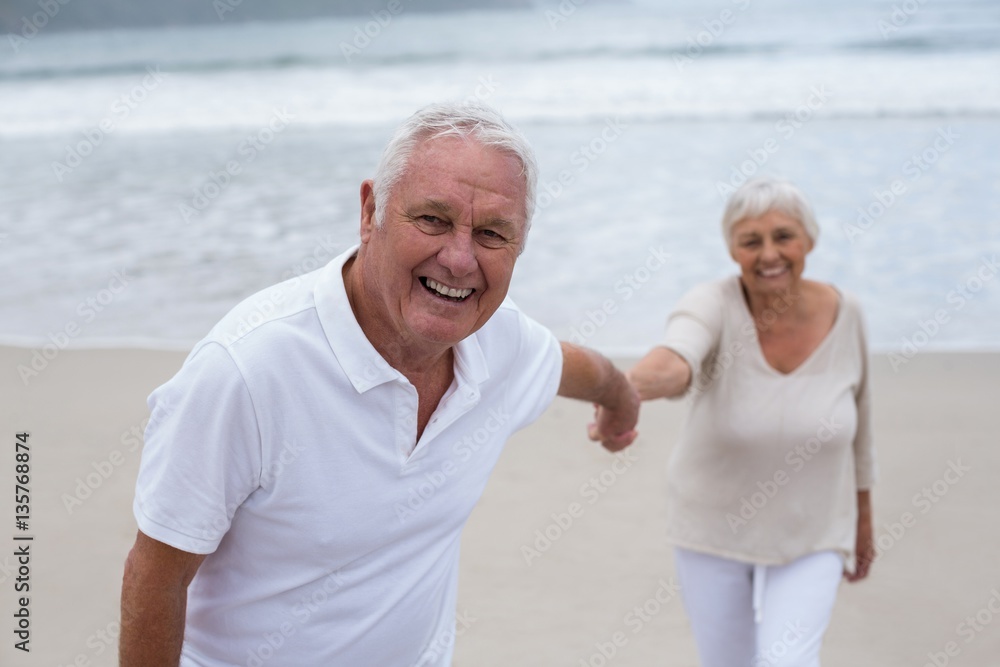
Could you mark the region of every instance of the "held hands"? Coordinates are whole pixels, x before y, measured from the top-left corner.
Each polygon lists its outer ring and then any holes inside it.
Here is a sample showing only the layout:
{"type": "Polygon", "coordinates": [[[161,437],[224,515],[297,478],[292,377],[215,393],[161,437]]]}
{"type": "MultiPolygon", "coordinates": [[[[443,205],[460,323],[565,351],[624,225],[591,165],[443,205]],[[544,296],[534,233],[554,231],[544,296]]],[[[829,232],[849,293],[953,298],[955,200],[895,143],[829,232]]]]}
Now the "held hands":
{"type": "Polygon", "coordinates": [[[563,356],[563,364],[558,395],[568,398],[592,402],[596,409],[595,421],[587,427],[590,440],[600,441],[605,448],[613,452],[623,449],[633,442],[637,435],[635,428],[638,418],[640,403],[639,394],[622,372],[617,369],[610,360],[595,351],[585,347],[562,341],[560,345],[563,356]]]}
{"type": "Polygon", "coordinates": [[[588,425],[588,437],[594,441],[600,441],[605,448],[611,452],[617,452],[630,445],[639,434],[635,429],[638,419],[641,402],[638,393],[631,383],[622,376],[614,395],[602,405],[595,403],[595,421],[588,425]]]}

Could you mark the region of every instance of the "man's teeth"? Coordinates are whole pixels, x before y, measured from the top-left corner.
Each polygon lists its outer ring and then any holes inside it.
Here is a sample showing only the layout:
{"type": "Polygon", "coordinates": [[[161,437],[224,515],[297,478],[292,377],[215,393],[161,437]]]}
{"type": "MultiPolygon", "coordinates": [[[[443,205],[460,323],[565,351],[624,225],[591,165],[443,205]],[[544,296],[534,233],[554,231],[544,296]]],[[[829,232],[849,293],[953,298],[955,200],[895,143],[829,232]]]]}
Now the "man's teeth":
{"type": "Polygon", "coordinates": [[[779,267],[775,268],[769,269],[764,269],[758,272],[763,276],[766,277],[773,277],[779,275],[785,271],[787,267],[779,267]]]}
{"type": "Polygon", "coordinates": [[[426,282],[427,287],[444,296],[462,299],[471,294],[474,290],[470,288],[462,289],[450,288],[429,278],[428,278],[426,282]]]}

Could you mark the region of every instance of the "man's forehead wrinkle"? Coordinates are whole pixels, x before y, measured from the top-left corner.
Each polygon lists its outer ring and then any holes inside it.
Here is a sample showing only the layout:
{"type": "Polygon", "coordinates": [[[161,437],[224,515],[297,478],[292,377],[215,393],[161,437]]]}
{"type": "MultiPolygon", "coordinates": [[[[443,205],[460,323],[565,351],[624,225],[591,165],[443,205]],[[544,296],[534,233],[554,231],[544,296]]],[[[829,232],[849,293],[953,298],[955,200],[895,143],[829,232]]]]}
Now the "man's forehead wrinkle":
{"type": "Polygon", "coordinates": [[[481,225],[500,226],[515,229],[517,226],[514,221],[508,219],[497,213],[492,213],[488,210],[489,206],[485,204],[484,208],[487,209],[484,213],[485,217],[481,220],[477,218],[475,196],[469,205],[469,212],[473,225],[481,225]]]}
{"type": "Polygon", "coordinates": [[[452,213],[453,207],[443,200],[432,197],[425,198],[425,205],[439,212],[446,213],[452,213]]]}
{"type": "MultiPolygon", "coordinates": [[[[517,227],[515,222],[501,215],[490,215],[482,220],[477,222],[476,215],[476,209],[475,194],[468,202],[468,210],[471,220],[475,223],[498,225],[509,227],[517,227]]],[[[453,215],[458,212],[454,206],[445,199],[431,196],[424,199],[423,204],[429,208],[443,214],[453,215]]]]}
{"type": "Polygon", "coordinates": [[[431,210],[439,211],[452,220],[463,218],[471,221],[473,226],[500,225],[516,230],[522,227],[523,194],[519,193],[523,167],[515,156],[508,155],[491,147],[478,145],[472,141],[471,146],[478,151],[478,155],[465,155],[466,160],[460,169],[442,168],[443,160],[452,153],[457,141],[461,141],[459,152],[470,146],[466,138],[439,137],[420,143],[412,156],[406,176],[415,178],[417,201],[431,210]],[[498,163],[496,157],[503,158],[498,163]]]}

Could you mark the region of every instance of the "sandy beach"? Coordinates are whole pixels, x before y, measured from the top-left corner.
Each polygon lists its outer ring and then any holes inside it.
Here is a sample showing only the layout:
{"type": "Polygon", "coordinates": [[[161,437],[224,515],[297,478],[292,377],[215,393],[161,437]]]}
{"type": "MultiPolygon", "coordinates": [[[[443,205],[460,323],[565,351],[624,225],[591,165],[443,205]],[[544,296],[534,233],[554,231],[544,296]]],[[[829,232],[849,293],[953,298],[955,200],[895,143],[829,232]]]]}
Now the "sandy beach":
{"type": "MultiPolygon", "coordinates": [[[[511,439],[464,534],[456,667],[531,666],[696,666],[694,646],[674,583],[672,553],[663,536],[665,466],[687,406],[664,401],[644,406],[638,442],[619,461],[583,437],[590,407],[558,398],[541,419],[511,439]]],[[[994,667],[1000,659],[1000,535],[995,512],[1000,503],[1000,458],[995,425],[1000,354],[920,354],[894,371],[884,355],[873,358],[875,432],[881,475],[873,495],[880,556],[868,581],[842,587],[823,653],[825,665],[994,667]]],[[[9,523],[0,536],[1,666],[115,666],[118,606],[122,564],[136,532],[130,505],[140,457],[147,394],[177,371],[185,353],[138,350],[63,350],[25,385],[15,369],[31,363],[33,350],[0,347],[0,406],[5,444],[2,513],[9,523]],[[13,649],[17,575],[13,536],[30,535],[30,654],[13,649]],[[19,532],[14,526],[13,479],[15,433],[29,431],[31,506],[29,530],[19,532]]]]}

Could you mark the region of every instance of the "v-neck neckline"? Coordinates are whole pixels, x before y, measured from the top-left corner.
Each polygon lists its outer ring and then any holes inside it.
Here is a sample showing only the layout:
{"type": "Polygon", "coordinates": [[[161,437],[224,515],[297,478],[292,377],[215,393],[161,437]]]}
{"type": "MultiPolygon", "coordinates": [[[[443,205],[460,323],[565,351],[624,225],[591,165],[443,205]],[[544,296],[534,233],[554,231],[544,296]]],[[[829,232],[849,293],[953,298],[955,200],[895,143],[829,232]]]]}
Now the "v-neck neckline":
{"type": "Polygon", "coordinates": [[[798,373],[801,369],[809,364],[828,343],[843,319],[844,296],[834,285],[828,285],[836,292],[838,299],[834,322],[816,347],[809,353],[805,359],[794,368],[787,372],[781,371],[773,366],[766,356],[761,345],[755,321],[740,278],[736,276],[736,285],[739,299],[742,305],[744,314],[748,317],[751,325],[756,350],[761,360],[770,372],[780,377],[790,377],[798,373]]]}

